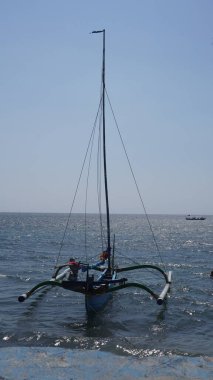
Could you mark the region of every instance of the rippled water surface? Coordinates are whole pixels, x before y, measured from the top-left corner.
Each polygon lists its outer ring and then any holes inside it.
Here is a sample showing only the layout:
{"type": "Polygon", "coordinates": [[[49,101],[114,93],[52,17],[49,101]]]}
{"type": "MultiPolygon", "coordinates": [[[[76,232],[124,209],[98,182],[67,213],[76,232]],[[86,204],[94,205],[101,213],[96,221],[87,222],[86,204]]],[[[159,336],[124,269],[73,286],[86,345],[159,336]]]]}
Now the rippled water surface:
{"type": "MultiPolygon", "coordinates": [[[[184,216],[149,216],[161,255],[158,255],[144,216],[134,215],[112,215],[112,229],[115,234],[116,248],[116,260],[118,264],[126,265],[136,263],[164,264],[167,269],[173,271],[173,281],[171,293],[166,305],[158,306],[150,296],[137,288],[127,288],[115,294],[105,309],[97,315],[90,317],[86,315],[83,296],[59,288],[43,291],[34,295],[21,305],[16,298],[41,281],[51,277],[59,250],[59,246],[67,219],[66,214],[11,214],[1,213],[0,218],[0,279],[1,287],[0,300],[1,304],[0,315],[0,337],[1,347],[21,346],[54,347],[89,350],[99,350],[112,354],[143,357],[168,355],[197,356],[213,356],[213,279],[209,276],[213,267],[213,217],[209,216],[205,221],[186,221],[184,216]]],[[[77,214],[72,217],[67,238],[64,243],[60,263],[66,262],[71,255],[80,260],[85,260],[85,217],[77,214]]],[[[91,214],[88,218],[86,255],[96,261],[102,249],[99,237],[98,218],[91,214]]],[[[161,277],[150,271],[141,270],[133,273],[128,273],[128,278],[149,284],[151,282],[157,293],[161,290],[163,283],[161,277]]]]}

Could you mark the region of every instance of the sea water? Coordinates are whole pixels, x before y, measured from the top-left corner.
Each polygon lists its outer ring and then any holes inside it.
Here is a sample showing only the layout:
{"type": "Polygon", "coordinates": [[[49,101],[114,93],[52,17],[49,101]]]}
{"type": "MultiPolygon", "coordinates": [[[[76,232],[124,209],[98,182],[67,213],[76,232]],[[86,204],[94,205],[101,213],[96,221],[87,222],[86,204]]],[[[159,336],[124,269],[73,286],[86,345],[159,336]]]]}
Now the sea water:
{"type": "MultiPolygon", "coordinates": [[[[144,215],[111,215],[112,236],[115,234],[115,260],[118,265],[125,266],[141,263],[159,265],[172,271],[172,288],[166,304],[159,306],[148,294],[138,288],[126,288],[116,293],[103,311],[95,315],[88,317],[85,311],[84,299],[83,295],[58,288],[47,289],[37,293],[23,303],[18,303],[18,296],[30,289],[39,282],[51,278],[57,258],[60,264],[67,262],[70,257],[83,261],[92,257],[94,262],[98,261],[102,248],[99,227],[99,217],[95,215],[87,215],[87,226],[85,235],[85,216],[80,214],[72,215],[59,259],[58,255],[67,221],[67,214],[36,214],[0,213],[0,379],[81,379],[115,378],[138,379],[143,377],[165,379],[213,379],[213,279],[209,276],[213,268],[213,217],[209,215],[205,221],[186,221],[184,216],[150,215],[151,231],[144,215]],[[153,241],[152,230],[154,233],[158,248],[153,241]]],[[[138,271],[122,273],[131,280],[150,285],[159,294],[165,284],[161,275],[150,270],[136,270],[138,271]]]]}

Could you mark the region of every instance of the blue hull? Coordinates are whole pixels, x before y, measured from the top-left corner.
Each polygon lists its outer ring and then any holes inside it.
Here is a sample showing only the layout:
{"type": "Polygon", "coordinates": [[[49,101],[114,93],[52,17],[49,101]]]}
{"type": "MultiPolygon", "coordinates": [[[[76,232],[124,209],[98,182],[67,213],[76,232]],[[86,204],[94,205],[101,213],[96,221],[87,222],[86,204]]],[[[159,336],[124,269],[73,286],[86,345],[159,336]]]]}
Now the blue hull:
{"type": "MultiPolygon", "coordinates": [[[[97,312],[104,308],[110,299],[112,299],[112,294],[111,292],[109,293],[103,293],[94,295],[90,294],[86,294],[85,297],[85,302],[86,310],[88,313],[92,313],[97,312]]],[[[101,281],[105,278],[106,270],[98,279],[98,282],[99,280],[101,285],[101,281]]],[[[112,278],[114,281],[116,278],[116,272],[114,272],[112,278]]],[[[114,285],[112,284],[109,286],[111,287],[114,285]]]]}
{"type": "Polygon", "coordinates": [[[97,312],[104,308],[108,302],[112,297],[112,293],[103,293],[105,294],[93,295],[85,295],[85,302],[86,310],[88,313],[97,312]]]}

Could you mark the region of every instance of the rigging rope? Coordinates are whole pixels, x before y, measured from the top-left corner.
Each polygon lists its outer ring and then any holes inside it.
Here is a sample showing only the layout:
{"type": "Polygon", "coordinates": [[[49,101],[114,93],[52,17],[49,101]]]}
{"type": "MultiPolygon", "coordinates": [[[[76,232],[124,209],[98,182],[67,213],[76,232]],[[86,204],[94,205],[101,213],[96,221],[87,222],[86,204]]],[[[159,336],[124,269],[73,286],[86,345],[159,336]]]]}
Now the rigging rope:
{"type": "Polygon", "coordinates": [[[125,145],[120,131],[117,120],[110,101],[106,88],[105,89],[105,90],[110,107],[115,123],[121,141],[127,160],[133,179],[143,208],[149,227],[153,237],[154,242],[162,264],[164,267],[165,269],[165,266],[162,259],[158,244],[157,243],[152,226],[147,213],[144,202],[143,201],[140,190],[139,189],[133,169],[129,159],[125,145]]]}
{"type": "MultiPolygon", "coordinates": [[[[70,220],[73,208],[79,187],[85,165],[88,154],[89,154],[89,160],[87,178],[86,192],[85,205],[85,241],[86,261],[87,259],[87,255],[86,244],[87,240],[86,233],[86,213],[88,192],[89,176],[91,161],[92,152],[93,148],[95,132],[97,125],[98,116],[101,118],[100,110],[102,110],[102,105],[103,97],[101,96],[98,108],[89,141],[86,151],[79,177],[71,206],[64,231],[55,265],[57,266],[60,257],[66,234],[70,220]]],[[[112,105],[109,98],[108,93],[105,87],[105,91],[107,98],[114,120],[125,154],[139,197],[149,226],[150,230],[152,234],[155,245],[162,264],[165,267],[163,262],[158,244],[156,240],[152,226],[147,213],[135,175],[124,143],[112,105]]],[[[103,250],[103,242],[104,238],[103,231],[103,224],[101,206],[101,143],[101,139],[100,135],[101,123],[99,119],[99,134],[98,143],[97,166],[97,182],[98,202],[100,222],[102,248],[103,250]]]]}
{"type": "Polygon", "coordinates": [[[94,127],[93,134],[91,141],[91,145],[89,157],[88,168],[86,184],[86,188],[85,203],[85,250],[86,262],[88,261],[87,250],[87,202],[88,194],[89,178],[91,162],[91,160],[93,148],[94,143],[95,131],[96,127],[95,129],[94,127]]]}
{"type": "Polygon", "coordinates": [[[71,205],[70,212],[69,212],[66,224],[60,245],[59,250],[56,261],[55,266],[57,266],[61,253],[64,241],[68,227],[70,220],[73,208],[77,194],[79,187],[82,175],[87,157],[92,139],[95,132],[97,120],[99,113],[102,101],[102,98],[101,98],[99,103],[98,110],[96,114],[95,120],[90,137],[83,162],[78,180],[72,203],[71,205]]]}

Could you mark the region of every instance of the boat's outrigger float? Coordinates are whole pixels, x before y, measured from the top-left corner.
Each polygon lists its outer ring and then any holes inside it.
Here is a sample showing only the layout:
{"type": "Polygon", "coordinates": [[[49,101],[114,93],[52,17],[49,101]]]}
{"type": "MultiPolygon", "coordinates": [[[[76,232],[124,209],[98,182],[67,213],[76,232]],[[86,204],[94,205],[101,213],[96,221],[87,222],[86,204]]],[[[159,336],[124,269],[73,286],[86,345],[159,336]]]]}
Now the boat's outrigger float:
{"type": "Polygon", "coordinates": [[[110,273],[108,267],[102,267],[106,263],[104,259],[96,264],[91,265],[76,261],[72,259],[73,260],[56,268],[56,271],[50,280],[44,281],[39,283],[28,292],[19,296],[18,298],[19,302],[23,302],[32,295],[38,291],[48,286],[55,287],[60,287],[72,291],[84,294],[85,296],[86,307],[87,311],[99,311],[107,302],[113,292],[129,287],[137,287],[149,293],[156,300],[159,305],[163,304],[170,289],[172,271],[167,273],[157,266],[147,264],[137,265],[113,269],[110,273]],[[136,282],[128,282],[128,279],[123,277],[117,278],[118,273],[130,271],[139,269],[152,269],[161,273],[165,281],[165,285],[161,293],[157,294],[146,285],[136,282]],[[89,274],[91,270],[93,270],[101,272],[99,277],[96,282],[93,275],[89,274]],[[86,279],[82,281],[78,279],[78,271],[86,272],[86,279]]]}

